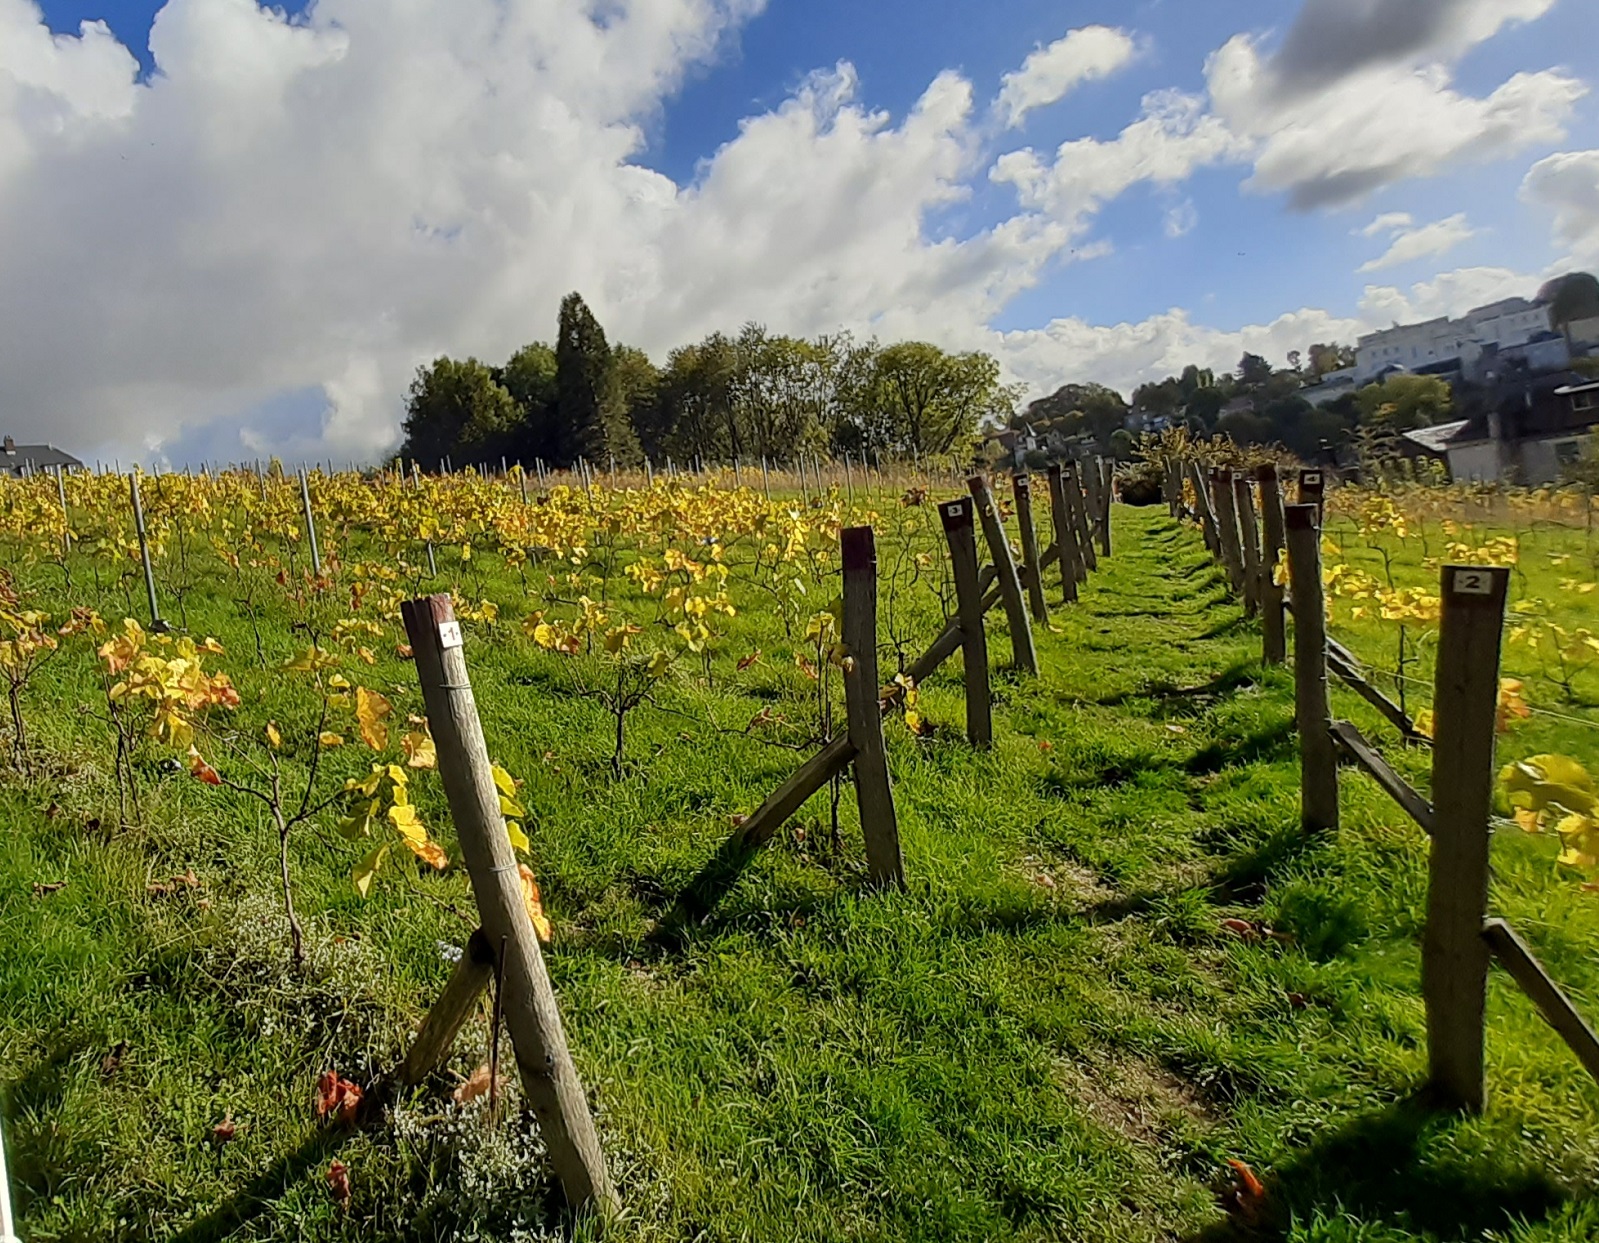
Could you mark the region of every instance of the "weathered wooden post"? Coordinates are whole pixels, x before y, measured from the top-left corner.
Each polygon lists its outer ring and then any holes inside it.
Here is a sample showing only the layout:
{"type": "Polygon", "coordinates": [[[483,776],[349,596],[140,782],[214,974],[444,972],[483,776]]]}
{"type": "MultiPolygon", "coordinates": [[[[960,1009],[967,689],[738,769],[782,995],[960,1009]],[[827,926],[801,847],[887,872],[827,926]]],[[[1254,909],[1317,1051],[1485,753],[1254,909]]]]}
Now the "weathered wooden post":
{"type": "Polygon", "coordinates": [[[1242,539],[1243,581],[1243,593],[1246,615],[1253,616],[1258,613],[1260,606],[1260,533],[1249,478],[1241,473],[1233,477],[1234,506],[1242,539]]]}
{"type": "Polygon", "coordinates": [[[767,456],[763,453],[761,457],[761,465],[764,495],[767,502],[770,503],[771,499],[768,460],[767,456]]]}
{"type": "Polygon", "coordinates": [[[1074,603],[1078,598],[1077,583],[1082,576],[1081,559],[1076,546],[1076,534],[1073,526],[1062,466],[1058,463],[1051,463],[1048,469],[1048,482],[1051,504],[1051,516],[1059,558],[1058,563],[1062,580],[1063,600],[1067,603],[1074,603]]]}
{"type": "Polygon", "coordinates": [[[1261,558],[1260,594],[1263,623],[1263,660],[1269,664],[1283,664],[1286,658],[1284,587],[1277,582],[1276,573],[1280,555],[1285,546],[1284,512],[1276,468],[1270,464],[1260,467],[1258,473],[1264,534],[1264,545],[1261,558]]]}
{"type": "Polygon", "coordinates": [[[1484,1007],[1490,950],[1482,935],[1487,902],[1494,750],[1502,625],[1510,573],[1509,569],[1448,565],[1442,569],[1440,625],[1435,679],[1432,784],[1434,823],[1430,854],[1427,920],[1423,943],[1422,983],[1427,1019],[1430,1087],[1442,1104],[1476,1113],[1484,1104],[1484,1007]]]}
{"type": "Polygon", "coordinates": [[[1321,562],[1319,525],[1315,505],[1295,505],[1286,507],[1285,518],[1293,603],[1296,720],[1301,758],[1302,826],[1309,833],[1337,829],[1339,818],[1338,782],[1335,745],[1332,738],[1327,679],[1327,644],[1321,562]]]}
{"type": "Polygon", "coordinates": [[[302,501],[304,522],[314,574],[320,575],[321,565],[314,518],[312,511],[307,474],[303,467],[299,474],[299,479],[302,501]]]}
{"type": "Polygon", "coordinates": [[[1097,560],[1087,513],[1085,495],[1081,482],[1081,466],[1076,460],[1063,463],[1063,476],[1072,522],[1076,531],[1076,545],[1078,553],[1079,582],[1086,582],[1089,573],[1097,569],[1097,560]]]}
{"type": "Polygon", "coordinates": [[[436,746],[438,767],[470,878],[484,934],[490,947],[506,947],[501,968],[505,1023],[511,1036],[523,1088],[538,1121],[557,1176],[569,1203],[578,1209],[591,1208],[607,1219],[619,1212],[620,1203],[610,1179],[577,1071],[572,1061],[552,987],[525,900],[518,863],[507,832],[462,648],[462,634],[447,593],[406,601],[401,608],[436,746]]]}
{"type": "Polygon", "coordinates": [[[978,518],[982,525],[1010,629],[1014,664],[1035,677],[1038,672],[1037,656],[1018,573],[1003,526],[986,477],[975,475],[968,477],[968,487],[976,506],[978,518]]]}
{"type": "Polygon", "coordinates": [[[1040,622],[1047,621],[1048,612],[1044,594],[1038,542],[1033,518],[1030,476],[1023,471],[1012,475],[1013,495],[1024,561],[1022,572],[1033,619],[1040,622]]]}
{"type": "Polygon", "coordinates": [[[137,471],[129,472],[131,496],[137,538],[139,543],[143,573],[145,581],[152,631],[162,633],[169,629],[168,623],[162,619],[159,609],[151,559],[149,551],[137,471]]]}
{"type": "Polygon", "coordinates": [[[1221,468],[1212,474],[1211,483],[1213,509],[1218,528],[1222,559],[1233,593],[1241,597],[1244,589],[1244,569],[1235,498],[1232,485],[1232,472],[1221,468]]]}
{"type": "Polygon", "coordinates": [[[526,472],[519,462],[518,469],[518,479],[521,501],[524,506],[529,503],[526,472]]]}
{"type": "Polygon", "coordinates": [[[493,980],[495,972],[495,955],[480,927],[472,933],[443,991],[424,1019],[395,1078],[406,1087],[418,1084],[442,1064],[461,1028],[471,1016],[479,998],[493,980]]]}
{"type": "Polygon", "coordinates": [[[855,747],[854,780],[870,880],[874,885],[904,887],[904,871],[894,802],[884,747],[877,648],[877,567],[873,529],[868,526],[845,528],[841,533],[841,556],[843,575],[843,604],[842,637],[848,656],[843,672],[850,743],[855,747]]]}
{"type": "Polygon", "coordinates": [[[1115,468],[1114,459],[1098,458],[1096,461],[1100,470],[1099,519],[1100,553],[1107,558],[1112,555],[1111,519],[1114,496],[1114,482],[1115,468]]]}
{"type": "Polygon", "coordinates": [[[70,513],[64,483],[64,468],[58,465],[55,469],[55,479],[57,484],[58,496],[63,522],[63,556],[70,556],[72,548],[72,539],[70,523],[70,513]]]}
{"type": "Polygon", "coordinates": [[[976,548],[972,499],[962,498],[940,504],[939,511],[950,554],[957,595],[957,615],[963,659],[968,740],[975,747],[986,748],[992,744],[992,727],[987,644],[976,548]]]}
{"type": "Polygon", "coordinates": [[[1205,544],[1213,559],[1219,561],[1221,557],[1220,535],[1204,470],[1196,460],[1189,460],[1187,464],[1189,481],[1194,490],[1196,510],[1205,544]]]}
{"type": "Polygon", "coordinates": [[[1304,504],[1313,504],[1317,505],[1318,525],[1322,521],[1324,510],[1325,476],[1323,470],[1308,468],[1300,470],[1298,478],[1298,502],[1304,504]]]}

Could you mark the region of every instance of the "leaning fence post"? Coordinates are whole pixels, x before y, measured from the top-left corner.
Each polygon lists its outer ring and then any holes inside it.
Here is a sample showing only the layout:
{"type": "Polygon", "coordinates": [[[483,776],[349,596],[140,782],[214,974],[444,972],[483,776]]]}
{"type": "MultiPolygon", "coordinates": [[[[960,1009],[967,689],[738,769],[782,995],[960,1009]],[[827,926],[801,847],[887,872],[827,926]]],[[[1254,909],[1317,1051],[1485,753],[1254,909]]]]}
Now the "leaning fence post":
{"type": "Polygon", "coordinates": [[[146,588],[152,631],[164,632],[170,628],[160,615],[151,560],[149,551],[137,471],[132,471],[129,475],[132,505],[146,588]]]}
{"type": "Polygon", "coordinates": [[[1187,465],[1189,481],[1195,492],[1195,509],[1205,544],[1213,560],[1220,560],[1221,555],[1220,536],[1211,500],[1211,494],[1206,482],[1206,472],[1196,460],[1188,460],[1187,465]]]}
{"type": "Polygon", "coordinates": [[[843,575],[843,607],[842,636],[848,657],[843,676],[850,742],[855,746],[854,779],[870,880],[874,885],[904,887],[904,872],[895,808],[884,749],[877,652],[877,567],[873,529],[869,526],[845,528],[841,533],[841,555],[843,575]]]}
{"type": "Polygon", "coordinates": [[[484,933],[491,947],[505,946],[503,970],[504,1013],[525,1093],[537,1117],[554,1169],[569,1203],[576,1208],[592,1207],[609,1219],[621,1206],[611,1183],[580,1080],[570,1055],[556,1001],[527,906],[517,860],[508,835],[469,679],[461,635],[449,595],[439,594],[404,602],[402,611],[437,751],[438,767],[472,885],[484,933]]]}
{"type": "Polygon", "coordinates": [[[1301,792],[1302,828],[1311,832],[1337,829],[1339,816],[1338,780],[1328,698],[1326,621],[1321,568],[1320,534],[1315,505],[1287,506],[1285,516],[1293,602],[1296,722],[1301,760],[1301,792]]]}
{"type": "Polygon", "coordinates": [[[1212,474],[1211,481],[1214,514],[1217,523],[1222,560],[1234,595],[1243,596],[1245,578],[1236,502],[1232,485],[1232,471],[1221,468],[1212,474]]]}
{"type": "Polygon", "coordinates": [[[1435,681],[1432,788],[1434,823],[1430,855],[1427,919],[1423,943],[1422,982],[1427,1018],[1430,1086],[1442,1104],[1475,1112],[1482,1110],[1484,1098],[1484,1009],[1490,949],[1482,938],[1489,874],[1491,802],[1501,634],[1510,570],[1448,565],[1442,569],[1440,624],[1435,681]]]}
{"type": "Polygon", "coordinates": [[[939,505],[941,521],[949,548],[957,595],[957,605],[963,660],[968,741],[975,747],[986,748],[992,743],[992,727],[987,646],[975,540],[972,499],[962,498],[939,505]]]}
{"type": "Polygon", "coordinates": [[[1242,539],[1244,600],[1246,615],[1253,616],[1260,610],[1260,532],[1249,481],[1246,474],[1236,474],[1232,481],[1234,505],[1242,539]]]}
{"type": "Polygon", "coordinates": [[[1048,482],[1051,504],[1051,515],[1058,555],[1058,565],[1061,575],[1064,602],[1071,603],[1078,599],[1077,583],[1082,574],[1079,555],[1066,492],[1062,466],[1058,463],[1051,463],[1048,469],[1048,482]]]}
{"type": "Polygon", "coordinates": [[[1030,476],[1023,471],[1012,475],[1013,493],[1024,561],[1023,571],[1031,612],[1034,619],[1041,622],[1046,621],[1048,615],[1043,586],[1037,535],[1033,520],[1030,476]]]}
{"type": "Polygon", "coordinates": [[[1286,658],[1286,643],[1283,586],[1277,582],[1276,572],[1281,552],[1285,546],[1284,515],[1280,489],[1275,466],[1263,465],[1258,472],[1265,543],[1261,556],[1260,595],[1263,623],[1263,660],[1269,664],[1282,664],[1286,658]]]}
{"type": "Polygon", "coordinates": [[[1031,625],[1023,598],[1019,576],[999,514],[986,478],[980,475],[968,477],[968,488],[974,500],[997,578],[1011,636],[1014,663],[1029,674],[1037,676],[1038,666],[1031,625]]]}
{"type": "Polygon", "coordinates": [[[1076,543],[1078,554],[1078,577],[1080,582],[1086,582],[1089,572],[1097,570],[1098,564],[1086,510],[1085,495],[1081,482],[1081,467],[1074,459],[1063,464],[1064,481],[1072,520],[1077,536],[1076,543]]]}
{"type": "Polygon", "coordinates": [[[321,565],[314,519],[312,510],[306,471],[302,467],[299,478],[305,526],[314,574],[320,575],[321,565]]]}

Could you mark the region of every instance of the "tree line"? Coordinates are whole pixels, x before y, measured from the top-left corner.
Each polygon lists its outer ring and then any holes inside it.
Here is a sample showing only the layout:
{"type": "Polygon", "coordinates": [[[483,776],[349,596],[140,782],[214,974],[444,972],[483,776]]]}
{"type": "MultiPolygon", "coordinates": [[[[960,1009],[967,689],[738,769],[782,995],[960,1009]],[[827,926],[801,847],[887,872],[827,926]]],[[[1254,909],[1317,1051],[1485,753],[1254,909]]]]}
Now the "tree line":
{"type": "Polygon", "coordinates": [[[455,466],[509,462],[567,467],[581,458],[598,467],[637,468],[645,462],[792,461],[805,452],[869,458],[969,456],[985,426],[1001,425],[1013,415],[1021,389],[1001,382],[998,360],[983,352],[951,353],[929,343],[858,341],[847,333],[809,339],[777,334],[751,323],[734,336],[718,332],[671,351],[662,367],[636,347],[609,343],[603,328],[580,295],[572,292],[561,303],[555,343],[534,342],[518,350],[502,365],[443,357],[418,369],[407,396],[400,457],[434,471],[447,459],[455,466]]]}

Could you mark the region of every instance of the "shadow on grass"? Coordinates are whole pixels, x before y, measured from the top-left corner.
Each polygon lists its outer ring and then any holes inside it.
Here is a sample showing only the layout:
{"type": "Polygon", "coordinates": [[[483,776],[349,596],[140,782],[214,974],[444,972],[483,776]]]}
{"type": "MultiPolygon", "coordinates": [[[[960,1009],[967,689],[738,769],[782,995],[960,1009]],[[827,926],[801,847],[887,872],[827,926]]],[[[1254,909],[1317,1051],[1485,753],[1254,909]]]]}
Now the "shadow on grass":
{"type": "Polygon", "coordinates": [[[1164,701],[1215,698],[1231,692],[1256,686],[1259,676],[1258,666],[1252,661],[1240,661],[1228,667],[1209,681],[1195,686],[1181,686],[1170,683],[1155,683],[1136,689],[1121,692],[1092,701],[1100,706],[1113,707],[1141,700],[1164,701]]]}
{"type": "Polygon", "coordinates": [[[314,1169],[329,1161],[348,1136],[342,1131],[322,1130],[309,1135],[298,1148],[275,1161],[221,1205],[168,1238],[168,1243],[218,1243],[233,1238],[242,1227],[263,1213],[314,1169]]]}
{"type": "Polygon", "coordinates": [[[1197,751],[1186,763],[1186,770],[1193,775],[1210,775],[1229,767],[1265,762],[1272,762],[1290,757],[1296,752],[1294,723],[1285,719],[1237,738],[1216,741],[1197,751]]]}
{"type": "Polygon", "coordinates": [[[1377,1113],[1356,1118],[1285,1161],[1265,1179],[1266,1203],[1253,1221],[1236,1216],[1187,1237],[1183,1243],[1271,1243],[1285,1239],[1296,1222],[1302,1227],[1318,1214],[1351,1224],[1380,1223],[1448,1243],[1479,1239],[1549,1216],[1568,1195],[1540,1168],[1507,1159],[1452,1157],[1445,1137],[1459,1118],[1431,1110],[1420,1097],[1411,1097],[1377,1113]]]}

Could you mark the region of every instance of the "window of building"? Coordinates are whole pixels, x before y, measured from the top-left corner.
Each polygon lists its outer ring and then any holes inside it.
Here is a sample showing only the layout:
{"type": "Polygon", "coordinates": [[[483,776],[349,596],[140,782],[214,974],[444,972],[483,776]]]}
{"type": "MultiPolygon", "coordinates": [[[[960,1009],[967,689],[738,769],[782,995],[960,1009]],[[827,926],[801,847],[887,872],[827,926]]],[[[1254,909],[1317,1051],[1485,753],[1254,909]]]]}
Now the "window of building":
{"type": "Polygon", "coordinates": [[[1557,460],[1562,467],[1572,466],[1578,462],[1581,455],[1579,442],[1575,440],[1557,442],[1554,447],[1557,460]]]}
{"type": "Polygon", "coordinates": [[[1573,409],[1577,411],[1585,411],[1599,409],[1599,390],[1590,390],[1572,394],[1573,409]]]}

